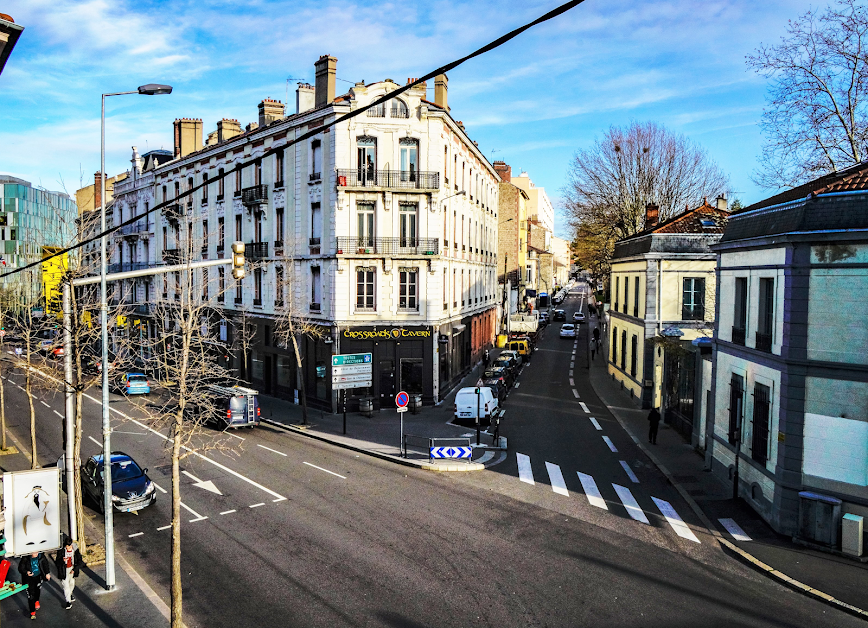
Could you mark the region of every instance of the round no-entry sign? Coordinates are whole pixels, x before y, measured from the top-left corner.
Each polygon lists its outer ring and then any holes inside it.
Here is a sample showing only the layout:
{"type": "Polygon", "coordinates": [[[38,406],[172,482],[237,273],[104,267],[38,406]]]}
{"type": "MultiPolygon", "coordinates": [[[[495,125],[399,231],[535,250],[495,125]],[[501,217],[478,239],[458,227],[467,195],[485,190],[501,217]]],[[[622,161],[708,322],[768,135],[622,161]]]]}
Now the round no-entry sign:
{"type": "Polygon", "coordinates": [[[409,396],[406,392],[402,391],[396,395],[395,400],[397,407],[406,407],[409,402],[409,396]]]}

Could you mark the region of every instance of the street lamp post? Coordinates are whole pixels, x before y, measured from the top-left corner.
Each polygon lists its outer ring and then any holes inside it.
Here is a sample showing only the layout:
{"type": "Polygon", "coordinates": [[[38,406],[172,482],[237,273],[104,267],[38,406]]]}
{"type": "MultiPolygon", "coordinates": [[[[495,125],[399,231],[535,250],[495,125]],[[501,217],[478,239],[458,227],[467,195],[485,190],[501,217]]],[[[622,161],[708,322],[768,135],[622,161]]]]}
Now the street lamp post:
{"type": "Polygon", "coordinates": [[[105,543],[106,563],[105,584],[106,590],[113,590],[115,586],[114,551],[113,540],[113,515],[111,465],[111,432],[109,406],[107,303],[106,275],[107,271],[106,255],[105,168],[105,97],[133,94],[152,95],[170,94],[173,87],[166,85],[146,84],[133,91],[102,94],[101,122],[100,201],[100,224],[102,236],[100,240],[100,305],[102,388],[103,459],[103,472],[104,490],[103,501],[105,528],[105,543]]]}

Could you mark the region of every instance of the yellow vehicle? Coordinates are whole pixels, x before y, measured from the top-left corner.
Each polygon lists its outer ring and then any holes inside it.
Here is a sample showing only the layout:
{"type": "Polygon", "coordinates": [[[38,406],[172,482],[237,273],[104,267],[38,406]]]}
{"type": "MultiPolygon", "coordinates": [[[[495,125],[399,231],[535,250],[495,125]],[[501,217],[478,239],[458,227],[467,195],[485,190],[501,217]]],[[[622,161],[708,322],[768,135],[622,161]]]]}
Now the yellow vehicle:
{"type": "Polygon", "coordinates": [[[511,339],[508,343],[507,349],[510,350],[517,351],[519,355],[524,356],[529,356],[531,352],[531,348],[529,343],[527,339],[511,339]]]}

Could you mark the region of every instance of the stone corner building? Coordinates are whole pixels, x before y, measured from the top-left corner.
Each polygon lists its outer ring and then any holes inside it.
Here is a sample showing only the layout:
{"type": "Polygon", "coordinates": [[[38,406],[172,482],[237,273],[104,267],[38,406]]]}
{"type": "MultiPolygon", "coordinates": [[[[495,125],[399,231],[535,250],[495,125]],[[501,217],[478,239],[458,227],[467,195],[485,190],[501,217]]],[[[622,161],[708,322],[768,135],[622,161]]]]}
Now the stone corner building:
{"type": "MultiPolygon", "coordinates": [[[[817,494],[830,503],[840,500],[841,513],[868,515],[868,297],[868,164],[863,163],[772,197],[732,215],[720,243],[714,247],[718,257],[718,314],[715,337],[713,386],[714,412],[708,426],[706,459],[716,474],[731,484],[738,468],[738,492],[777,532],[829,544],[834,540],[819,538],[799,521],[807,521],[817,494]]],[[[839,521],[832,521],[828,533],[835,533],[839,521]]]]}

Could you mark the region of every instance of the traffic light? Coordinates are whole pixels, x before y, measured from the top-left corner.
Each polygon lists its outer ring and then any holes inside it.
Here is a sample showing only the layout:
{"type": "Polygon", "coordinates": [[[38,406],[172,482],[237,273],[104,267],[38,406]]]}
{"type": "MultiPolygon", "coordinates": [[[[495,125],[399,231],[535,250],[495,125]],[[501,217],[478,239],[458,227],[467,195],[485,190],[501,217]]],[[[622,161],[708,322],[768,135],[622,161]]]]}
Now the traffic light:
{"type": "Polygon", "coordinates": [[[232,243],[233,265],[232,276],[237,280],[242,279],[245,275],[245,255],[244,257],[245,249],[245,243],[238,241],[232,243]]]}

